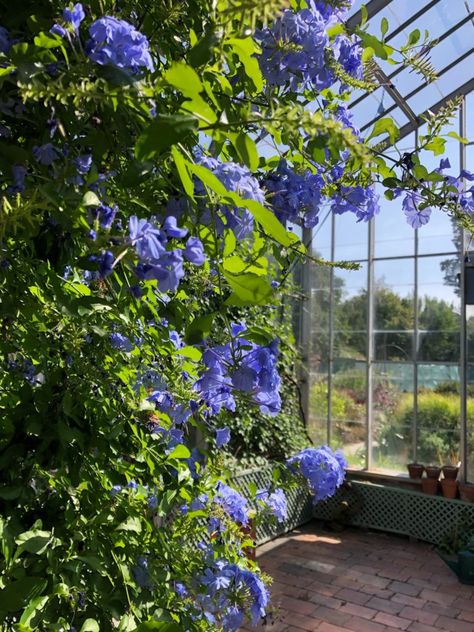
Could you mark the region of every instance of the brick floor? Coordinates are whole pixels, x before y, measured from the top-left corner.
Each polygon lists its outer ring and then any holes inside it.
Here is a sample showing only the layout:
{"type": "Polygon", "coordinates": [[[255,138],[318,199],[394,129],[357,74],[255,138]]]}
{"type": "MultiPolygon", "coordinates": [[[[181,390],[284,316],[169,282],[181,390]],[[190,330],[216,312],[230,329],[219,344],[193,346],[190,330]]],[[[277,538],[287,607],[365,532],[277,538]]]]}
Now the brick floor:
{"type": "MultiPolygon", "coordinates": [[[[461,585],[430,545],[391,535],[352,529],[334,535],[323,531],[317,523],[313,523],[258,548],[257,557],[261,568],[275,580],[271,588],[272,600],[272,611],[265,624],[256,627],[264,632],[401,632],[474,632],[474,587],[461,585]]],[[[256,630],[248,627],[243,630],[256,630]]]]}

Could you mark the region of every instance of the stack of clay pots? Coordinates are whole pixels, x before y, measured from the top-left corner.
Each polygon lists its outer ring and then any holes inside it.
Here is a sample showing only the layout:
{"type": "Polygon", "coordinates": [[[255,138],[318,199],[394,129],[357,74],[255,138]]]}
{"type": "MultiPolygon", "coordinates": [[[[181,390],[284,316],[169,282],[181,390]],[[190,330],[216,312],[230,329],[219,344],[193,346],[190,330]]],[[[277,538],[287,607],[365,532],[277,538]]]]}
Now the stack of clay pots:
{"type": "Polygon", "coordinates": [[[458,493],[458,483],[457,478],[459,466],[446,465],[442,467],[430,465],[426,466],[416,463],[407,464],[410,478],[421,479],[421,486],[424,493],[434,495],[438,493],[440,486],[444,497],[453,499],[457,497],[458,493]],[[423,477],[423,472],[426,472],[426,477],[423,477]],[[441,472],[443,476],[440,481],[441,472]]]}

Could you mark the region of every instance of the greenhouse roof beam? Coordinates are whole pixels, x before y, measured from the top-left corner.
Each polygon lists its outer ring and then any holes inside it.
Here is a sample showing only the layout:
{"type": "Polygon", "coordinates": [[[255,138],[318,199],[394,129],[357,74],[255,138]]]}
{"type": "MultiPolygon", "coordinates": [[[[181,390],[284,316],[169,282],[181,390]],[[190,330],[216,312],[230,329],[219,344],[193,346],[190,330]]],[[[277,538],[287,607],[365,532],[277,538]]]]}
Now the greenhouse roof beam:
{"type": "MultiPolygon", "coordinates": [[[[378,13],[388,5],[393,0],[371,0],[366,4],[367,18],[368,20],[378,13]]],[[[348,29],[351,30],[355,28],[361,24],[362,16],[361,10],[359,10],[347,19],[346,25],[348,29]]]]}

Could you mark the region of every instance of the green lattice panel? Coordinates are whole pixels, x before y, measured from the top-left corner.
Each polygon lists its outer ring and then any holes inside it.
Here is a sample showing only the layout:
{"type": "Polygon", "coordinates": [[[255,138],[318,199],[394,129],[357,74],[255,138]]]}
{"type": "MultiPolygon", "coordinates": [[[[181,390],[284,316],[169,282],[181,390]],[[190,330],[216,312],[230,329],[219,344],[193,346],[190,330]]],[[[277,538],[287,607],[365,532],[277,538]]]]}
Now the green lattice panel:
{"type": "MultiPolygon", "coordinates": [[[[288,508],[288,518],[284,523],[276,524],[272,521],[258,526],[257,533],[257,543],[260,544],[280,535],[286,533],[307,522],[313,518],[313,505],[311,496],[305,488],[297,488],[286,493],[288,508]]],[[[272,468],[270,467],[246,472],[234,478],[233,483],[236,488],[244,495],[248,496],[248,484],[252,483],[256,485],[258,489],[264,488],[268,488],[272,481],[272,468]]]]}
{"type": "Polygon", "coordinates": [[[444,538],[457,524],[466,519],[474,521],[474,504],[455,500],[450,500],[437,496],[430,496],[419,492],[362,482],[351,482],[352,489],[340,490],[333,499],[316,504],[314,514],[316,518],[328,521],[338,519],[347,524],[403,534],[436,544],[440,544],[444,538]],[[344,502],[350,511],[341,514],[341,507],[344,502]]]}

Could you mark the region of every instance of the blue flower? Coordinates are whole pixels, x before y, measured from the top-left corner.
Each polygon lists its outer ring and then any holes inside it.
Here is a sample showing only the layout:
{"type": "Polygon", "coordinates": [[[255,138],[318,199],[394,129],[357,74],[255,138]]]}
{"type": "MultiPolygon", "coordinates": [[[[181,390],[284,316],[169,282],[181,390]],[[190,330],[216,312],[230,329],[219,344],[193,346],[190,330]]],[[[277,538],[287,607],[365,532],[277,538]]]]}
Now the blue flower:
{"type": "Polygon", "coordinates": [[[244,525],[248,524],[249,519],[247,501],[244,497],[235,490],[220,481],[218,481],[216,488],[217,492],[213,499],[215,503],[221,506],[222,508],[234,522],[244,525]]]}
{"type": "Polygon", "coordinates": [[[145,556],[141,556],[137,558],[136,564],[133,569],[133,572],[137,585],[142,588],[146,588],[151,589],[152,585],[148,565],[148,560],[145,556]]]}
{"type": "Polygon", "coordinates": [[[105,229],[110,229],[112,225],[118,210],[117,206],[110,207],[104,204],[102,204],[94,210],[94,215],[98,220],[101,227],[105,229]]]}
{"type": "Polygon", "coordinates": [[[111,251],[104,251],[99,259],[99,274],[101,278],[105,278],[113,272],[113,265],[115,258],[111,251]]]}
{"type": "Polygon", "coordinates": [[[132,344],[128,337],[119,333],[115,332],[110,335],[110,340],[113,347],[122,351],[126,352],[130,352],[133,348],[132,344]]]}
{"type": "Polygon", "coordinates": [[[279,522],[284,522],[287,517],[287,501],[283,490],[278,488],[271,494],[266,490],[258,490],[256,498],[265,505],[272,515],[276,517],[279,522]]]}
{"type": "Polygon", "coordinates": [[[182,340],[177,331],[173,330],[172,329],[169,333],[169,338],[173,345],[177,350],[183,347],[185,345],[184,344],[182,340]]]}
{"type": "Polygon", "coordinates": [[[315,498],[315,502],[326,499],[333,496],[339,486],[343,483],[347,464],[340,450],[335,453],[327,446],[322,446],[318,448],[308,448],[301,451],[293,457],[289,458],[286,462],[291,471],[300,473],[306,479],[311,490],[315,498]]]}
{"type": "Polygon", "coordinates": [[[349,37],[345,34],[341,34],[336,37],[333,46],[333,52],[336,59],[340,65],[344,68],[345,72],[354,78],[361,80],[363,79],[363,70],[361,41],[359,37],[355,35],[349,37]]]}
{"type": "Polygon", "coordinates": [[[225,427],[217,429],[216,430],[216,438],[215,436],[216,444],[217,448],[220,448],[225,445],[229,443],[231,436],[230,430],[226,425],[225,427]]]}
{"type": "Polygon", "coordinates": [[[201,240],[195,237],[189,237],[186,243],[186,246],[183,253],[186,260],[195,265],[199,266],[203,265],[206,259],[203,246],[201,240]]]}
{"type": "Polygon", "coordinates": [[[147,38],[126,21],[110,16],[106,16],[95,21],[89,28],[90,39],[86,46],[86,51],[91,60],[101,65],[109,65],[136,72],[143,68],[147,68],[151,71],[155,70],[147,38]]]}
{"type": "Polygon", "coordinates": [[[150,261],[159,260],[161,255],[166,252],[164,245],[166,238],[159,229],[145,219],[138,219],[136,215],[129,218],[129,232],[131,243],[135,248],[138,255],[142,261],[150,261]]]}
{"type": "Polygon", "coordinates": [[[25,180],[27,172],[26,166],[18,165],[14,165],[12,168],[12,185],[8,188],[9,192],[14,193],[22,193],[25,189],[25,180]]]}
{"type": "Polygon", "coordinates": [[[85,13],[83,7],[81,3],[76,3],[72,9],[66,8],[63,11],[63,19],[74,28],[75,32],[78,30],[81,23],[85,17],[85,13]]]}
{"type": "Polygon", "coordinates": [[[321,175],[306,171],[300,174],[296,172],[287,165],[286,161],[282,160],[279,164],[277,170],[268,174],[263,183],[270,194],[269,200],[275,212],[276,217],[285,225],[288,221],[304,227],[314,227],[318,222],[322,196],[321,192],[325,183],[321,175]]]}
{"type": "Polygon", "coordinates": [[[183,229],[178,227],[176,217],[169,215],[165,220],[162,227],[168,237],[181,238],[185,237],[188,233],[187,229],[183,229]]]}
{"type": "Polygon", "coordinates": [[[59,153],[57,148],[52,145],[52,143],[47,143],[40,146],[34,146],[32,152],[34,157],[39,163],[49,167],[59,156],[59,153]]]}
{"type": "Polygon", "coordinates": [[[306,10],[295,12],[286,9],[270,28],[257,32],[257,38],[260,43],[262,52],[258,59],[262,73],[269,84],[288,88],[294,91],[301,85],[305,88],[314,88],[321,90],[330,86],[334,81],[334,76],[327,68],[325,62],[325,50],[329,43],[329,39],[325,30],[326,22],[319,12],[313,12],[306,10]]]}
{"type": "Polygon", "coordinates": [[[75,168],[79,174],[84,175],[88,173],[91,167],[92,163],[92,154],[86,154],[77,157],[73,160],[75,168]]]}
{"type": "Polygon", "coordinates": [[[402,207],[408,222],[414,229],[419,228],[429,222],[432,210],[430,207],[426,206],[426,202],[421,194],[415,191],[408,191],[402,203],[402,207]]]}
{"type": "Polygon", "coordinates": [[[8,30],[1,26],[0,27],[0,53],[7,54],[8,54],[11,47],[12,43],[8,30]]]}
{"type": "Polygon", "coordinates": [[[381,211],[378,202],[378,196],[373,187],[365,187],[358,185],[356,186],[341,186],[338,193],[332,197],[332,211],[337,214],[342,214],[347,212],[351,212],[355,214],[358,221],[368,221],[381,211]]]}

